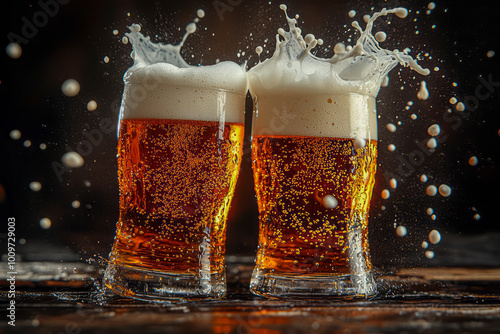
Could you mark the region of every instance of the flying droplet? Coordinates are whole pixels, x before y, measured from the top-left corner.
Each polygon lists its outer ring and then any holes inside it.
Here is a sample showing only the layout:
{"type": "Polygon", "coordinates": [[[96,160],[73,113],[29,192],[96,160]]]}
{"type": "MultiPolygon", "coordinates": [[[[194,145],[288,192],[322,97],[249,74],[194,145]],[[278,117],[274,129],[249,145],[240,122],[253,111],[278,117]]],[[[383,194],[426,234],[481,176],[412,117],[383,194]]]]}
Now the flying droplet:
{"type": "Polygon", "coordinates": [[[478,158],[475,156],[473,156],[469,158],[468,162],[470,166],[476,166],[478,163],[478,158]]]}
{"type": "Polygon", "coordinates": [[[434,256],[435,255],[433,251],[427,251],[426,250],[425,255],[428,259],[432,259],[434,256]]]}
{"type": "Polygon", "coordinates": [[[420,88],[420,89],[417,95],[418,99],[423,100],[427,100],[429,97],[429,92],[427,89],[427,85],[425,81],[421,81],[420,88]]]}
{"type": "Polygon", "coordinates": [[[94,100],[92,100],[87,103],[87,107],[88,111],[95,111],[97,108],[97,102],[94,100]]]}
{"type": "Polygon", "coordinates": [[[428,129],[428,134],[432,136],[436,136],[439,135],[440,131],[440,126],[437,124],[432,124],[428,129]]]}
{"type": "Polygon", "coordinates": [[[63,155],[61,160],[63,164],[67,167],[72,168],[78,168],[84,165],[84,160],[81,156],[81,155],[76,152],[68,152],[63,155]]]}
{"type": "Polygon", "coordinates": [[[380,31],[375,34],[376,41],[377,40],[379,42],[384,42],[387,38],[387,36],[385,32],[380,31]]]}
{"type": "Polygon", "coordinates": [[[198,9],[197,11],[197,15],[199,18],[203,18],[205,15],[205,11],[202,9],[198,9]]]}
{"type": "Polygon", "coordinates": [[[430,196],[435,196],[437,194],[438,190],[436,186],[432,185],[431,185],[426,188],[426,194],[430,196]]]}
{"type": "Polygon", "coordinates": [[[444,197],[447,197],[451,195],[452,189],[447,185],[443,184],[439,186],[439,194],[444,197]]]}
{"type": "Polygon", "coordinates": [[[420,181],[424,183],[428,181],[428,179],[427,175],[423,174],[420,176],[420,181]]]}
{"type": "Polygon", "coordinates": [[[19,59],[22,53],[22,49],[21,46],[17,43],[9,43],[6,48],[6,52],[9,57],[13,59],[19,59]]]}
{"type": "Polygon", "coordinates": [[[42,218],[39,223],[41,228],[45,229],[49,229],[51,226],[51,220],[48,218],[42,218]]]}
{"type": "Polygon", "coordinates": [[[61,89],[64,95],[69,96],[67,97],[72,97],[76,96],[79,92],[80,90],[80,86],[79,82],[73,79],[68,79],[62,84],[61,89]]]}
{"type": "Polygon", "coordinates": [[[427,147],[429,147],[431,149],[435,149],[437,146],[437,142],[435,138],[430,138],[427,143],[427,147]]]}
{"type": "Polygon", "coordinates": [[[21,132],[19,130],[15,129],[11,131],[10,130],[9,136],[10,134],[11,139],[15,140],[19,140],[21,137],[21,132]]]}
{"type": "Polygon", "coordinates": [[[356,14],[356,11],[354,10],[350,10],[348,14],[348,15],[350,18],[354,18],[356,14]]]}
{"type": "Polygon", "coordinates": [[[441,238],[440,232],[436,230],[432,230],[429,234],[429,240],[432,244],[436,244],[440,242],[441,238]]]}
{"type": "Polygon", "coordinates": [[[381,192],[381,197],[385,200],[389,198],[390,197],[390,193],[389,190],[385,189],[381,192]]]}
{"type": "Polygon", "coordinates": [[[78,200],[74,200],[71,205],[72,205],[73,208],[79,208],[81,204],[78,200]]]}
{"type": "Polygon", "coordinates": [[[386,126],[386,127],[388,131],[393,133],[396,132],[397,128],[393,123],[388,123],[386,126]]]}
{"type": "Polygon", "coordinates": [[[398,226],[396,230],[396,232],[399,237],[403,237],[407,235],[407,228],[404,226],[398,226]]]}
{"type": "Polygon", "coordinates": [[[42,186],[40,182],[34,181],[29,184],[29,187],[32,191],[37,192],[41,190],[42,186]]]}

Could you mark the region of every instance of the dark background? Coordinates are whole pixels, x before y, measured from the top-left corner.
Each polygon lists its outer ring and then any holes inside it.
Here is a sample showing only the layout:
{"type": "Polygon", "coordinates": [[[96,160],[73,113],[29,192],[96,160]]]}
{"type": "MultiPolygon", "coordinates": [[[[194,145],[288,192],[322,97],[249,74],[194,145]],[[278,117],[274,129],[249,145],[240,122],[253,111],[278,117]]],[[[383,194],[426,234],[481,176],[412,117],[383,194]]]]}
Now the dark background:
{"type": "MultiPolygon", "coordinates": [[[[83,166],[64,173],[60,182],[53,168],[53,162],[59,162],[68,145],[74,149],[86,139],[82,131],[98,129],[100,120],[109,119],[115,124],[123,86],[122,75],[132,65],[130,45],[119,42],[130,24],[138,22],[153,40],[177,44],[199,8],[204,9],[207,15],[198,23],[198,32],[188,38],[183,53],[190,64],[213,64],[217,59],[256,64],[255,46],[261,45],[272,54],[277,29],[287,24],[277,2],[259,1],[87,1],[72,0],[65,4],[22,46],[24,54],[18,59],[10,59],[5,52],[0,52],[0,212],[1,226],[6,226],[8,216],[17,218],[16,236],[27,241],[16,248],[25,260],[106,258],[111,248],[118,214],[118,196],[116,168],[116,133],[104,134],[102,142],[92,146],[83,166]],[[69,77],[78,80],[81,86],[80,94],[70,99],[61,93],[61,84],[69,77]],[[53,222],[50,229],[41,229],[39,222],[45,216],[53,222]],[[31,181],[39,181],[43,188],[38,193],[28,189],[31,181]],[[98,109],[90,113],[85,106],[90,99],[98,102],[98,109]],[[22,132],[21,140],[12,140],[8,134],[15,128],[22,132]],[[218,15],[215,6],[222,2],[229,6],[222,16],[218,15]],[[81,201],[81,206],[76,209],[71,206],[73,200],[81,201]],[[48,145],[44,151],[38,147],[41,143],[48,145]],[[23,146],[26,139],[32,143],[30,147],[23,146]],[[107,65],[103,60],[106,55],[111,59],[107,65]],[[245,56],[237,57],[239,51],[245,51],[245,56]],[[112,32],[115,28],[120,32],[116,37],[112,32]]],[[[443,115],[450,106],[448,99],[455,95],[459,101],[476,94],[479,74],[500,82],[500,26],[497,1],[477,1],[468,5],[455,1],[436,1],[436,9],[426,15],[427,1],[284,1],[289,6],[289,14],[300,13],[299,25],[303,30],[325,40],[325,46],[316,52],[321,56],[332,56],[331,46],[358,36],[352,27],[346,34],[352,20],[346,15],[352,8],[359,12],[355,18],[364,26],[361,15],[377,10],[405,5],[411,12],[403,21],[393,16],[377,21],[374,31],[383,30],[390,36],[382,45],[389,49],[410,47],[412,56],[420,55],[421,66],[440,69],[425,78],[407,68],[398,67],[390,73],[390,86],[382,89],[378,97],[379,129],[379,166],[371,211],[370,238],[373,262],[379,268],[425,265],[500,266],[500,177],[497,171],[500,155],[500,126],[499,87],[492,87],[493,92],[454,129],[455,122],[444,122],[443,115]],[[428,155],[398,181],[398,187],[387,201],[380,198],[381,190],[390,188],[384,174],[389,172],[398,174],[399,160],[419,148],[416,142],[428,140],[427,128],[434,123],[440,124],[444,138],[434,153],[428,155]],[[428,248],[436,253],[434,259],[426,259],[421,244],[433,228],[441,231],[442,241],[428,248]],[[427,196],[424,188],[429,184],[444,184],[453,187],[449,198],[427,196]],[[428,82],[430,100],[420,101],[416,96],[421,79],[428,82]],[[406,225],[409,234],[402,238],[395,234],[396,225],[406,225]],[[396,133],[387,132],[384,124],[402,122],[396,133]],[[479,164],[472,168],[467,162],[471,155],[478,156],[479,164]],[[434,222],[425,212],[428,207],[434,208],[437,218],[434,222]],[[423,172],[430,177],[426,186],[418,180],[423,172]],[[394,153],[386,149],[390,142],[398,147],[394,153]],[[489,49],[498,53],[492,59],[485,56],[489,49]],[[404,109],[408,101],[415,102],[409,111],[404,109]],[[419,115],[417,120],[410,120],[411,113],[419,115]],[[476,213],[482,217],[478,220],[472,218],[476,213]]],[[[244,159],[228,223],[227,254],[254,255],[257,246],[258,222],[247,135],[244,159]]],[[[33,23],[33,16],[42,9],[37,1],[11,1],[5,4],[0,16],[1,45],[3,49],[9,42],[9,32],[22,36],[23,18],[33,23]]],[[[5,234],[1,234],[0,254],[6,253],[5,234]]],[[[251,99],[247,100],[247,121],[251,113],[251,99]]]]}

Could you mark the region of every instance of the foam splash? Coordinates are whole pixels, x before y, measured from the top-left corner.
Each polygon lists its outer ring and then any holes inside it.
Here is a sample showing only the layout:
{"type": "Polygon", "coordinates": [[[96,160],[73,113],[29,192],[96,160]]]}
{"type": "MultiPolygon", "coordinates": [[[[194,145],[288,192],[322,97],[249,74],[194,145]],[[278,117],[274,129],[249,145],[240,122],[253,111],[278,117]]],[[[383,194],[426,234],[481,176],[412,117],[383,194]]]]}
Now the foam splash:
{"type": "Polygon", "coordinates": [[[297,27],[297,20],[289,17],[285,4],[279,7],[284,11],[288,22],[289,30],[279,29],[276,38],[276,49],[272,57],[257,65],[248,72],[251,93],[255,96],[263,92],[269,94],[269,90],[286,91],[308,91],[318,94],[335,92],[340,93],[357,93],[375,97],[388,72],[399,63],[404,66],[408,66],[422,75],[428,75],[431,70],[422,68],[411,56],[397,50],[392,51],[381,48],[378,41],[372,34],[373,25],[377,18],[393,13],[402,18],[406,17],[408,12],[405,8],[385,9],[370,16],[364,31],[356,20],[352,25],[360,32],[360,36],[354,46],[346,48],[341,42],[335,46],[333,57],[326,59],[315,56],[311,52],[316,46],[322,44],[322,40],[309,33],[303,38],[301,29],[297,27]]]}

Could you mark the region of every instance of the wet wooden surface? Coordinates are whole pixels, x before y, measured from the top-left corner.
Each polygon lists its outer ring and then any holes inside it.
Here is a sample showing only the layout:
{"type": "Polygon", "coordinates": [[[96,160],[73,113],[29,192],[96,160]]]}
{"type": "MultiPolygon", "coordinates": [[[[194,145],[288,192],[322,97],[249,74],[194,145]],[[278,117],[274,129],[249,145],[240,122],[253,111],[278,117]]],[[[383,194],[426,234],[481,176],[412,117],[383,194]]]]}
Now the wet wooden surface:
{"type": "MultiPolygon", "coordinates": [[[[102,267],[75,262],[17,262],[16,328],[9,326],[4,318],[0,325],[0,331],[7,333],[153,333],[173,332],[186,333],[419,333],[500,333],[500,268],[426,268],[402,269],[392,273],[380,274],[377,279],[380,292],[374,299],[355,301],[324,300],[310,301],[288,300],[267,300],[253,296],[247,291],[252,265],[251,259],[231,257],[227,259],[228,295],[223,301],[195,302],[165,305],[134,301],[110,295],[103,295],[99,287],[102,275],[102,267]]],[[[8,303],[6,274],[0,274],[0,306],[4,311],[8,303]]]]}

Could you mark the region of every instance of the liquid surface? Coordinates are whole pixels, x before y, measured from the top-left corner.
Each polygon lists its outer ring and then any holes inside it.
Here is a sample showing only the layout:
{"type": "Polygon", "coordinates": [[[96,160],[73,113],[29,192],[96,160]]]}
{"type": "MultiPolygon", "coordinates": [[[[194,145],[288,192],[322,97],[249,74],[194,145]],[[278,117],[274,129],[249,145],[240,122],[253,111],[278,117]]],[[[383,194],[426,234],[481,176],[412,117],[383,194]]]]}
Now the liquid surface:
{"type": "MultiPolygon", "coordinates": [[[[373,140],[367,142],[363,148],[355,148],[353,139],[305,137],[293,136],[254,136],[252,142],[253,170],[259,209],[260,229],[257,268],[263,270],[270,270],[276,274],[311,275],[323,275],[328,274],[341,275],[350,273],[349,260],[352,256],[349,250],[349,238],[359,244],[352,246],[358,251],[368,252],[367,232],[368,210],[375,178],[377,150],[377,142],[373,140]],[[353,230],[360,231],[360,235],[350,235],[353,230]],[[329,202],[324,201],[325,196],[329,202]]],[[[365,266],[370,269],[369,256],[367,256],[365,266]]]]}
{"type": "Polygon", "coordinates": [[[225,225],[230,203],[235,187],[242,155],[243,124],[196,121],[130,119],[121,121],[120,137],[118,151],[118,167],[120,194],[120,215],[111,260],[116,264],[172,273],[196,273],[201,271],[220,272],[224,271],[225,235],[225,225]]]}

